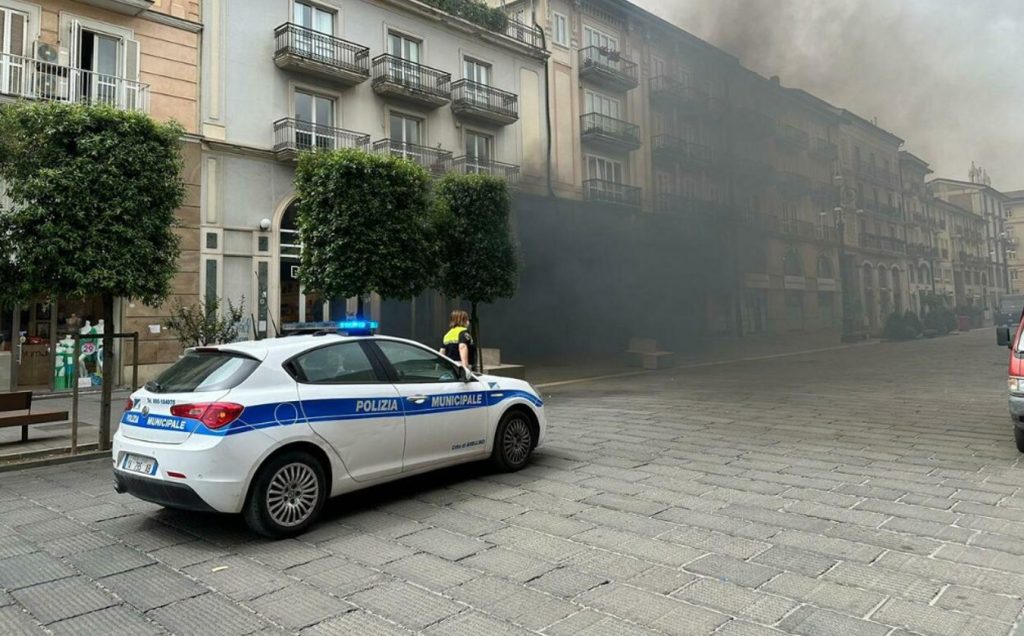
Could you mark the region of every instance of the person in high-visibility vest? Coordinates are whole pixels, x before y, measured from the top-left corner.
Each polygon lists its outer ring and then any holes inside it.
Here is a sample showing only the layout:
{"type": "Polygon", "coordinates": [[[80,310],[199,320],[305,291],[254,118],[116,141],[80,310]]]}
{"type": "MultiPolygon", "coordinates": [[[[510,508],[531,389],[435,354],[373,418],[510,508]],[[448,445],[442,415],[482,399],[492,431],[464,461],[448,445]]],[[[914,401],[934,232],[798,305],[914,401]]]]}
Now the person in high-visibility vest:
{"type": "Polygon", "coordinates": [[[440,353],[455,361],[460,362],[466,369],[471,369],[476,361],[476,346],[469,331],[470,320],[467,312],[462,310],[451,311],[450,322],[450,329],[444,336],[440,353]]]}

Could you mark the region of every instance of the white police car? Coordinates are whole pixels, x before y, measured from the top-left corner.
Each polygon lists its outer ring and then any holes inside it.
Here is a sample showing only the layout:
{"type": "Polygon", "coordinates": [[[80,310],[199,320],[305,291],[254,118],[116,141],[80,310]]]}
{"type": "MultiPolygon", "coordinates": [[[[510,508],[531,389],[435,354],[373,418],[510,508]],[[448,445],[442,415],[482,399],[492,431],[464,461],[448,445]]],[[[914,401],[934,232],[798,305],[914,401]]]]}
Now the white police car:
{"type": "Polygon", "coordinates": [[[315,334],[194,349],[129,400],[113,442],[115,489],[167,507],[242,514],[253,531],[277,538],[300,533],[315,520],[328,497],[445,466],[489,458],[502,470],[522,469],[546,432],[541,396],[525,381],[499,377],[477,376],[419,343],[385,336],[352,337],[335,334],[315,334]]]}

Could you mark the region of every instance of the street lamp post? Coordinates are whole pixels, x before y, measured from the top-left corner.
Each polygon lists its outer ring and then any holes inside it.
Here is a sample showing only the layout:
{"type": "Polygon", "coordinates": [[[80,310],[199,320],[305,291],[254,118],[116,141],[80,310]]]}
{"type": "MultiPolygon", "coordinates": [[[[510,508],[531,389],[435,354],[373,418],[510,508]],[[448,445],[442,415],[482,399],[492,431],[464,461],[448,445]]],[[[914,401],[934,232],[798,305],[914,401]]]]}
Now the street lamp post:
{"type": "MultiPolygon", "coordinates": [[[[849,278],[847,270],[847,263],[845,237],[845,229],[846,223],[843,191],[844,178],[838,171],[832,179],[835,186],[835,198],[836,204],[833,210],[835,216],[834,223],[838,238],[839,275],[841,308],[842,315],[841,324],[841,340],[845,342],[850,339],[852,331],[852,322],[849,309],[851,304],[849,300],[849,278]]],[[[827,213],[822,211],[821,215],[826,217],[827,213]]]]}

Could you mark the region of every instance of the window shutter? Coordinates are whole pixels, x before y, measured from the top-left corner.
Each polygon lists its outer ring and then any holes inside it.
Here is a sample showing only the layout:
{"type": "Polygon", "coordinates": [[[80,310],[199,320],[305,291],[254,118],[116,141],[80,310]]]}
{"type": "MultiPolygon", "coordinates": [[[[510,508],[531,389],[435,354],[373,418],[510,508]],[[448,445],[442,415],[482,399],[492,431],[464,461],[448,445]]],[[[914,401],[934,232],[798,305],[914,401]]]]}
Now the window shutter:
{"type": "Polygon", "coordinates": [[[25,34],[26,28],[26,16],[20,13],[12,12],[9,14],[10,20],[10,47],[8,52],[13,55],[22,56],[27,55],[25,50],[26,42],[25,34]]]}
{"type": "Polygon", "coordinates": [[[139,78],[140,60],[140,47],[138,41],[129,39],[125,41],[125,79],[136,82],[139,78]]]}

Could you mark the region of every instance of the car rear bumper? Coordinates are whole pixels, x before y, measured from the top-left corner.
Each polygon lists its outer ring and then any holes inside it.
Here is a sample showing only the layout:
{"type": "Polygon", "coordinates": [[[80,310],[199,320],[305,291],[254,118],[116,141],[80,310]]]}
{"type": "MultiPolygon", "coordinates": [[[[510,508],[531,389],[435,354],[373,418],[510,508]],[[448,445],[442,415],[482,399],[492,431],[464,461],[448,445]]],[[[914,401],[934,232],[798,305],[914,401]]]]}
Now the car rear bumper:
{"type": "Polygon", "coordinates": [[[130,494],[140,499],[172,508],[195,511],[208,512],[215,512],[214,508],[207,503],[188,485],[127,473],[114,469],[114,488],[116,492],[130,494]]]}
{"type": "Polygon", "coordinates": [[[112,452],[115,486],[141,499],[167,506],[192,510],[211,510],[224,513],[238,513],[243,507],[250,471],[258,460],[262,446],[252,446],[235,439],[217,437],[215,446],[195,447],[192,442],[176,445],[172,445],[128,439],[118,431],[114,436],[112,452]],[[157,460],[156,474],[149,476],[126,471],[120,468],[126,452],[157,460]]]}

